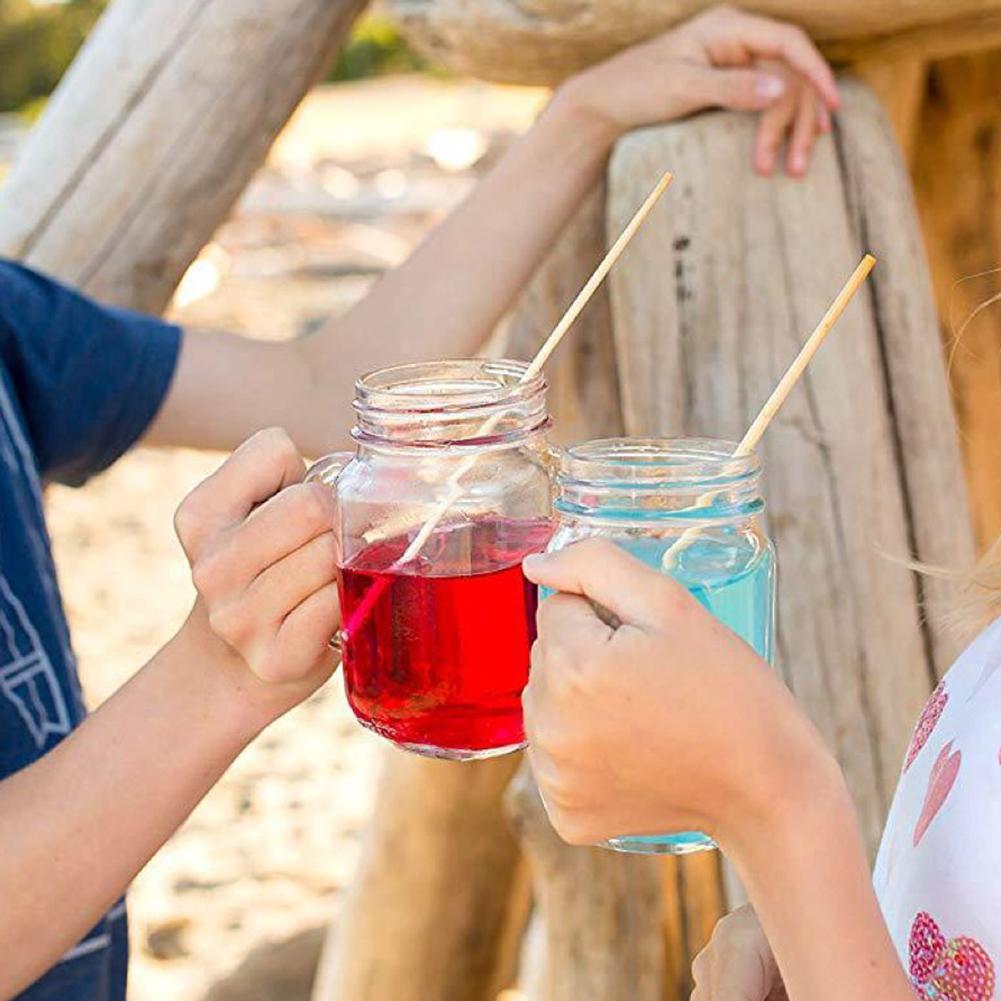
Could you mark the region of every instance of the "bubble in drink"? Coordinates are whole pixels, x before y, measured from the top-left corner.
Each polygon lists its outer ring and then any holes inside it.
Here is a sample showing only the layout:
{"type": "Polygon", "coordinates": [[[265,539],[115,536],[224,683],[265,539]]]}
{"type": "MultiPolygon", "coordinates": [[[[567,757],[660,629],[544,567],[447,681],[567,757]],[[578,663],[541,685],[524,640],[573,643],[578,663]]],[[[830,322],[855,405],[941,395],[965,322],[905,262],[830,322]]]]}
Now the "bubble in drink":
{"type": "Polygon", "coordinates": [[[361,723],[406,749],[433,756],[462,759],[494,756],[525,745],[520,696],[528,678],[530,649],[535,637],[537,590],[522,574],[521,561],[526,554],[543,551],[552,529],[547,519],[486,518],[443,526],[433,534],[412,564],[394,568],[413,536],[408,535],[374,543],[354,555],[341,570],[340,593],[345,632],[343,665],[347,698],[361,723]]]}

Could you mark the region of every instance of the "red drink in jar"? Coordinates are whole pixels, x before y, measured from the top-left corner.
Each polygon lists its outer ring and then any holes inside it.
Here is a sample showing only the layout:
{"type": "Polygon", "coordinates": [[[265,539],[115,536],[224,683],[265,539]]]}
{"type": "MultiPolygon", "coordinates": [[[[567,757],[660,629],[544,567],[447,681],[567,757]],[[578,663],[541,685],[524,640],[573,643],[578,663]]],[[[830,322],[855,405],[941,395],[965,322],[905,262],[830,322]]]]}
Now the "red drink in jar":
{"type": "Polygon", "coordinates": [[[395,566],[411,541],[410,534],[374,543],[356,553],[341,570],[340,590],[344,628],[344,677],[349,702],[361,723],[406,749],[453,758],[487,757],[524,746],[524,734],[520,697],[528,678],[530,649],[535,638],[536,588],[525,579],[520,564],[526,554],[543,550],[551,532],[549,520],[489,517],[442,527],[432,535],[417,558],[409,565],[395,566]]]}
{"type": "Polygon", "coordinates": [[[492,358],[403,364],[367,374],[356,381],[354,452],[326,455],[311,468],[306,480],[326,486],[334,503],[333,533],[339,554],[344,676],[349,701],[360,722],[400,747],[424,755],[462,760],[494,756],[525,745],[520,696],[527,680],[531,646],[535,637],[536,590],[523,579],[520,563],[526,554],[543,550],[549,537],[552,491],[544,379],[523,362],[492,358]]]}

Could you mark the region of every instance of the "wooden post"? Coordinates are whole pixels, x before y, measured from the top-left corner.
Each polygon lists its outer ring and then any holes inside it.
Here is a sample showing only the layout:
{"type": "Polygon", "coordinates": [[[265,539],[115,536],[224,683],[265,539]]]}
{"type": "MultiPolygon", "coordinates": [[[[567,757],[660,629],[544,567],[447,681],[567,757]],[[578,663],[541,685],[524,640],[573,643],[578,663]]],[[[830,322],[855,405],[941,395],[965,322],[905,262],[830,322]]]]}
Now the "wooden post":
{"type": "Polygon", "coordinates": [[[660,1001],[662,989],[659,864],[655,859],[621,857],[599,848],[570,848],[554,834],[529,771],[525,768],[519,774],[509,792],[508,813],[531,866],[537,906],[543,929],[541,967],[525,979],[531,1001],[660,1001]]]}
{"type": "Polygon", "coordinates": [[[634,434],[669,432],[738,435],[865,248],[881,260],[871,288],[857,298],[762,445],[771,528],[779,550],[779,659],[792,688],[837,751],[851,785],[869,844],[874,849],[908,737],[932,681],[946,666],[957,645],[934,622],[922,623],[917,610],[919,582],[893,558],[962,559],[973,551],[944,367],[910,193],[888,125],[866,89],[846,82],[840,135],[819,145],[809,177],[802,181],[756,178],[748,168],[754,122],[740,115],[716,114],[636,134],[619,146],[610,174],[610,225],[616,225],[648,179],[669,162],[681,178],[664,225],[639,233],[626,265],[611,276],[613,322],[621,374],[626,428],[634,434]]]}
{"type": "Polygon", "coordinates": [[[375,812],[370,825],[364,856],[343,915],[330,931],[313,993],[314,1001],[492,1001],[500,988],[511,985],[516,948],[503,948],[504,941],[517,940],[527,919],[526,898],[517,894],[519,850],[502,816],[502,795],[518,764],[518,756],[473,763],[440,762],[388,751],[375,812]],[[511,922],[515,935],[506,935],[511,922]]]}
{"type": "Polygon", "coordinates": [[[59,277],[108,302],[155,312],[162,310],[188,265],[230,210],[292,111],[329,63],[366,0],[115,0],[97,25],[30,136],[0,195],[0,251],[59,277]]]}

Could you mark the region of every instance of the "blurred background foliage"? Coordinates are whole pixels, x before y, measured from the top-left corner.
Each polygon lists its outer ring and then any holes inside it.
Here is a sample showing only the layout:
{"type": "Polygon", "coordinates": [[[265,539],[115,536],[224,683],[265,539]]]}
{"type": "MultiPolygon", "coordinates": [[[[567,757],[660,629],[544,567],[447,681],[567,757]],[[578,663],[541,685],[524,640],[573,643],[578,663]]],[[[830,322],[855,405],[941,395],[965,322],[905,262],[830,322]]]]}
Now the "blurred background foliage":
{"type": "Polygon", "coordinates": [[[101,12],[106,0],[69,0],[63,3],[40,4],[25,0],[0,0],[0,111],[13,111],[29,106],[52,91],[101,12]]]}
{"type": "Polygon", "coordinates": [[[341,52],[328,78],[332,81],[360,79],[373,76],[420,71],[441,71],[411,49],[392,21],[376,10],[362,17],[355,25],[348,43],[341,52]]]}
{"type": "MultiPolygon", "coordinates": [[[[19,111],[32,117],[55,87],[109,0],[0,0],[0,112],[19,111]]],[[[411,50],[390,20],[376,10],[358,20],[349,43],[341,53],[329,76],[329,80],[350,80],[379,75],[431,69],[424,60],[411,50]]]]}

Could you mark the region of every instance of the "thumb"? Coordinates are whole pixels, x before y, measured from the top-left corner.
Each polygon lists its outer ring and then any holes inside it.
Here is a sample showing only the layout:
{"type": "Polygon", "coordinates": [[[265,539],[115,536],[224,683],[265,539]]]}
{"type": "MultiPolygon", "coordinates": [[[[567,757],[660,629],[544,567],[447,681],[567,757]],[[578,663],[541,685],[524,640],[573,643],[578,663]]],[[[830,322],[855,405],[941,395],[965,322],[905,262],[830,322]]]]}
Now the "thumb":
{"type": "Polygon", "coordinates": [[[196,559],[213,536],[243,521],[252,510],[288,486],[301,481],[305,472],[303,461],[289,435],[279,427],[259,431],[237,448],[216,471],[195,488],[182,502],[175,515],[175,530],[188,559],[196,559]]]}
{"type": "Polygon", "coordinates": [[[671,578],[647,566],[615,544],[604,539],[587,539],[554,553],[530,555],[524,559],[523,568],[529,580],[550,590],[583,596],[611,611],[622,622],[643,627],[659,628],[682,607],[694,600],[685,589],[671,578]]]}
{"type": "Polygon", "coordinates": [[[686,93],[692,104],[692,110],[703,107],[720,107],[741,110],[761,110],[769,107],[783,97],[787,90],[787,84],[783,77],[774,73],[753,69],[725,69],[695,64],[688,66],[687,79],[683,83],[686,93]]]}

